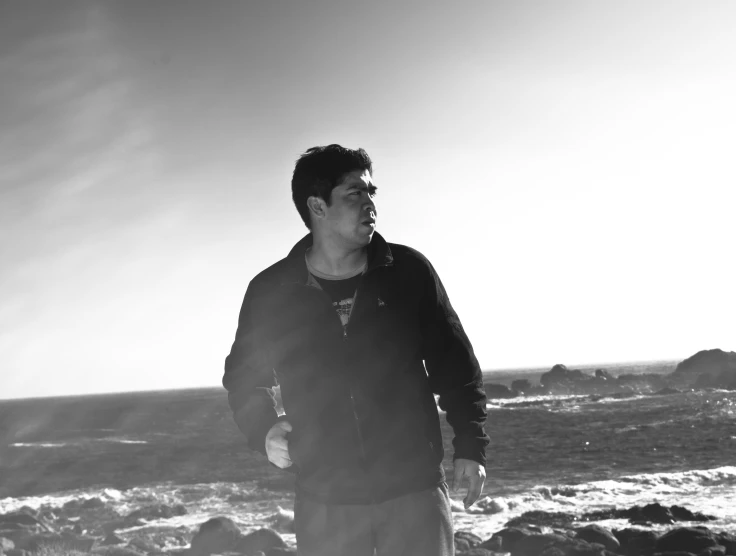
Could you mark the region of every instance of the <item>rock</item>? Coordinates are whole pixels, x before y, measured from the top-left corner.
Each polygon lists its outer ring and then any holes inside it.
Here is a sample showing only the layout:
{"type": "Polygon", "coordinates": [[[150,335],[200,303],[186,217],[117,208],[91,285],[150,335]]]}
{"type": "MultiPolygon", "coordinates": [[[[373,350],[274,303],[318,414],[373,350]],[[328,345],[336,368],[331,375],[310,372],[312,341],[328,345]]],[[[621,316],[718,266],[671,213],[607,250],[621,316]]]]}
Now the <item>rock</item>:
{"type": "Polygon", "coordinates": [[[74,515],[79,513],[84,510],[95,510],[103,508],[107,505],[98,497],[94,497],[87,499],[77,499],[71,500],[63,505],[61,509],[66,515],[74,515]]]}
{"type": "Polygon", "coordinates": [[[658,532],[628,528],[621,530],[614,530],[613,533],[621,545],[620,552],[628,556],[636,556],[649,555],[653,553],[656,542],[659,537],[658,532]]]}
{"type": "Polygon", "coordinates": [[[626,513],[626,517],[628,517],[630,522],[651,522],[661,524],[671,524],[675,522],[675,519],[670,510],[670,509],[658,503],[654,503],[643,506],[644,507],[635,506],[629,509],[626,513]]]}
{"type": "Polygon", "coordinates": [[[598,378],[604,380],[610,381],[614,381],[616,379],[609,372],[604,369],[596,369],[595,374],[595,378],[598,378]]]}
{"type": "Polygon", "coordinates": [[[491,538],[480,545],[484,548],[490,549],[490,543],[495,543],[499,546],[499,551],[508,552],[514,552],[517,543],[522,539],[532,534],[530,531],[522,528],[511,526],[512,527],[507,527],[493,534],[491,538]]]}
{"type": "Polygon", "coordinates": [[[467,513],[472,513],[495,514],[508,510],[508,505],[502,500],[498,500],[492,499],[489,495],[477,501],[473,506],[469,508],[467,513]]]}
{"type": "Polygon", "coordinates": [[[526,379],[518,379],[511,382],[511,390],[515,392],[523,394],[523,393],[528,392],[532,389],[532,385],[530,381],[526,379]]]}
{"type": "Polygon", "coordinates": [[[109,533],[104,539],[101,543],[102,545],[106,546],[123,544],[125,541],[113,533],[109,533]]]}
{"type": "Polygon", "coordinates": [[[533,525],[554,527],[569,528],[572,522],[576,520],[576,515],[563,512],[548,512],[535,510],[526,512],[519,516],[508,521],[505,525],[507,527],[517,527],[521,525],[533,525]]]}
{"type": "Polygon", "coordinates": [[[133,538],[128,542],[128,546],[136,550],[148,553],[156,552],[160,550],[160,547],[155,544],[151,541],[147,539],[139,538],[133,538]]]}
{"type": "Polygon", "coordinates": [[[488,399],[497,399],[512,398],[517,396],[517,393],[513,391],[506,386],[501,384],[488,383],[484,385],[485,392],[488,399]]]}
{"type": "Polygon", "coordinates": [[[724,532],[716,534],[716,539],[718,543],[726,548],[726,553],[730,556],[736,556],[736,536],[732,533],[724,532]]]}
{"type": "Polygon", "coordinates": [[[681,393],[681,391],[675,388],[669,387],[665,387],[653,393],[653,395],[669,395],[681,393]]]}
{"type": "Polygon", "coordinates": [[[192,539],[190,549],[192,556],[206,556],[215,553],[220,553],[234,550],[238,542],[242,536],[240,530],[232,520],[226,517],[215,517],[202,524],[197,532],[192,539]]]}
{"type": "Polygon", "coordinates": [[[596,524],[592,524],[576,529],[577,537],[590,543],[597,543],[602,545],[608,550],[612,552],[618,552],[621,546],[619,541],[613,534],[612,532],[596,524]]]}
{"type": "Polygon", "coordinates": [[[468,541],[465,539],[454,537],[454,548],[456,553],[464,553],[468,551],[471,547],[468,541]]]}
{"type": "Polygon", "coordinates": [[[727,373],[732,373],[736,372],[736,352],[725,352],[720,349],[713,349],[709,350],[703,350],[684,360],[678,364],[671,375],[680,376],[686,375],[695,376],[703,374],[719,378],[727,373]]]}
{"type": "Polygon", "coordinates": [[[670,506],[670,511],[674,518],[681,521],[707,521],[714,520],[716,517],[703,514],[699,512],[694,513],[688,509],[684,507],[676,505],[670,506]]]}
{"type": "Polygon", "coordinates": [[[271,529],[263,528],[243,536],[236,544],[235,551],[247,554],[261,550],[269,556],[269,550],[273,548],[286,548],[286,544],[279,534],[271,529]]]}
{"type": "Polygon", "coordinates": [[[15,548],[15,543],[11,540],[7,538],[3,537],[0,537],[0,554],[9,550],[11,550],[15,548]]]}
{"type": "Polygon", "coordinates": [[[522,538],[517,542],[511,552],[513,556],[537,556],[546,548],[557,543],[563,543],[569,538],[563,535],[546,533],[533,533],[522,538]]]}
{"type": "Polygon", "coordinates": [[[15,541],[14,536],[22,535],[48,533],[53,531],[52,527],[48,523],[41,519],[23,512],[14,512],[12,513],[0,515],[0,535],[15,541]]]}
{"type": "Polygon", "coordinates": [[[502,547],[502,538],[494,535],[492,537],[481,543],[476,548],[481,548],[493,552],[501,552],[505,550],[502,547]]]}
{"type": "Polygon", "coordinates": [[[471,532],[467,531],[455,531],[454,536],[455,540],[461,539],[466,541],[469,545],[469,547],[474,547],[480,545],[483,541],[483,539],[477,535],[471,532]]]}
{"type": "Polygon", "coordinates": [[[551,369],[540,377],[540,384],[548,388],[559,385],[565,386],[572,382],[583,380],[590,379],[590,375],[585,374],[579,370],[569,370],[564,364],[556,364],[551,369]]]}
{"type": "Polygon", "coordinates": [[[604,556],[605,549],[603,545],[592,543],[592,544],[580,539],[571,538],[565,537],[564,540],[554,542],[539,553],[539,556],[604,556]]]}
{"type": "Polygon", "coordinates": [[[694,527],[681,527],[669,531],[663,535],[656,541],[655,548],[655,552],[668,552],[683,551],[697,554],[702,551],[718,544],[713,533],[706,528],[694,527]]]}
{"type": "Polygon", "coordinates": [[[717,545],[699,552],[697,556],[725,556],[727,552],[726,547],[721,545],[717,545]]]}

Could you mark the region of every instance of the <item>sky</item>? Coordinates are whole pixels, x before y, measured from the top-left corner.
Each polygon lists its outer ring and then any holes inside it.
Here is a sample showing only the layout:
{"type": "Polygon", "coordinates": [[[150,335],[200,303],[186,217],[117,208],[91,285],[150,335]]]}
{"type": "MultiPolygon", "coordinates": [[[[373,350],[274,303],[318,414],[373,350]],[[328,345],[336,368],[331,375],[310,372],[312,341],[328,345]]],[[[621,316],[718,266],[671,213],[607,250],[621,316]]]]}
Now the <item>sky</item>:
{"type": "Polygon", "coordinates": [[[544,1],[388,2],[235,0],[83,1],[0,0],[0,399],[219,385],[247,284],[259,271],[284,257],[306,231],[290,199],[290,180],[295,160],[309,147],[334,143],[367,149],[374,162],[379,232],[390,242],[409,245],[427,255],[440,275],[484,370],[646,360],[681,360],[704,348],[736,351],[736,265],[734,258],[736,110],[736,3],[725,1],[544,1]]]}

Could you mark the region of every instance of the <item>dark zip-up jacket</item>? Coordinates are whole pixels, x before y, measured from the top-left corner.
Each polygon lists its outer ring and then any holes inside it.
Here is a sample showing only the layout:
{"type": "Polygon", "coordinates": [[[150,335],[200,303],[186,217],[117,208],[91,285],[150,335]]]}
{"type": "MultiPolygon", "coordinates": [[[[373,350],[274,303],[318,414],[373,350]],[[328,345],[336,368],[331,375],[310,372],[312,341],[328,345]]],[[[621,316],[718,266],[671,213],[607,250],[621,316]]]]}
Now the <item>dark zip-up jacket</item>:
{"type": "Polygon", "coordinates": [[[235,340],[226,361],[223,381],[236,422],[251,448],[265,454],[265,436],[278,419],[272,387],[279,383],[285,415],[293,428],[288,437],[289,452],[297,478],[297,493],[324,502],[352,504],[378,502],[435,486],[445,479],[441,464],[444,453],[435,393],[454,432],[454,458],[470,459],[485,465],[485,450],[489,440],[484,431],[486,401],[481,372],[473,350],[435,270],[424,256],[409,247],[388,243],[376,232],[369,246],[368,265],[358,287],[350,320],[345,330],[328,296],[308,275],[304,253],[313,241],[309,234],[296,244],[287,257],[259,274],[250,283],[243,302],[235,340]]]}

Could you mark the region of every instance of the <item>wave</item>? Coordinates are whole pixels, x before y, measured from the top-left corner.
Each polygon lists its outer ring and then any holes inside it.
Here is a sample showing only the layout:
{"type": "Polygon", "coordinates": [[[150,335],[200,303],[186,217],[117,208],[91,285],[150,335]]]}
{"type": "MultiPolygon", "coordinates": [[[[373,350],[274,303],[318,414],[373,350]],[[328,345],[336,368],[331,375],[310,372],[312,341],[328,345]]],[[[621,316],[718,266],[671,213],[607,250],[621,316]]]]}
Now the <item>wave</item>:
{"type": "Polygon", "coordinates": [[[20,442],[9,444],[8,447],[15,448],[59,448],[77,446],[94,442],[100,442],[124,444],[148,444],[148,441],[123,438],[93,438],[91,439],[83,439],[67,442],[20,442]]]}
{"type": "Polygon", "coordinates": [[[9,444],[9,447],[36,448],[54,448],[68,446],[70,443],[61,443],[41,442],[36,443],[17,443],[9,444]]]}

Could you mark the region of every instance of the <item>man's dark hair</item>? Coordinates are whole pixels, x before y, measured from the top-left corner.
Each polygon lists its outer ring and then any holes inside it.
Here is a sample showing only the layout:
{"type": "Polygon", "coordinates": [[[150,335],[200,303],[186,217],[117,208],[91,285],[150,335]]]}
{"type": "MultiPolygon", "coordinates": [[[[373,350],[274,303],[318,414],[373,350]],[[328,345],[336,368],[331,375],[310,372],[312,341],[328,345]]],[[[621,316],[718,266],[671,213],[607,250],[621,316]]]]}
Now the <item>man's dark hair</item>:
{"type": "Polygon", "coordinates": [[[372,173],[372,162],[366,151],[361,148],[355,150],[346,148],[336,144],[325,146],[309,148],[297,161],[295,166],[291,184],[293,201],[302,219],[307,227],[311,229],[311,225],[307,200],[311,196],[321,197],[329,206],[332,189],[336,187],[344,174],[357,170],[367,170],[372,173]]]}

